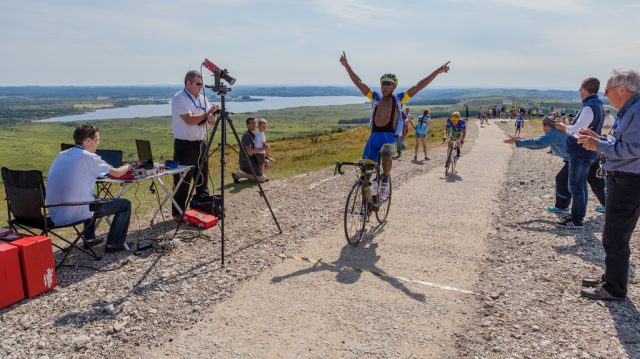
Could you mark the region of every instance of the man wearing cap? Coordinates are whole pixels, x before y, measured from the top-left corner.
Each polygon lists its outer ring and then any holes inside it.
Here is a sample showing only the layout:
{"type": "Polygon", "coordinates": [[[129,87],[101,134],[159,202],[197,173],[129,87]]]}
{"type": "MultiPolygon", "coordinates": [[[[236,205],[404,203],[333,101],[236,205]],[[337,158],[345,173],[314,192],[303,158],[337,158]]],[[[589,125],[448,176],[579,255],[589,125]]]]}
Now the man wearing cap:
{"type": "Polygon", "coordinates": [[[583,279],[582,296],[597,300],[622,300],[627,296],[628,275],[630,252],[630,241],[640,215],[640,73],[630,70],[614,70],[606,85],[604,93],[613,107],[619,109],[617,118],[612,127],[612,135],[600,136],[598,130],[580,129],[578,144],[591,151],[596,151],[607,156],[603,166],[606,173],[606,181],[607,201],[602,242],[605,252],[605,268],[602,279],[583,279]]]}
{"type": "Polygon", "coordinates": [[[549,211],[554,212],[559,211],[566,212],[571,200],[571,196],[568,187],[568,162],[569,158],[566,149],[566,139],[567,135],[555,128],[556,121],[550,117],[546,117],[543,121],[543,128],[544,134],[540,137],[528,139],[521,139],[511,136],[502,142],[509,144],[515,144],[516,146],[535,150],[550,147],[551,151],[557,156],[563,159],[564,165],[556,175],[556,194],[555,207],[550,207],[549,211]]]}
{"type": "Polygon", "coordinates": [[[379,191],[381,198],[385,199],[389,192],[389,180],[392,164],[391,156],[394,152],[395,142],[395,136],[402,136],[403,122],[401,106],[434,80],[436,76],[449,70],[448,62],[438,68],[407,91],[394,94],[398,81],[395,75],[390,73],[384,74],[380,79],[381,93],[372,91],[355,73],[349,64],[344,51],[339,61],[345,68],[350,78],[354,84],[372,103],[373,112],[370,121],[371,133],[363,153],[363,160],[376,164],[382,155],[381,161],[383,172],[381,187],[379,191]]]}

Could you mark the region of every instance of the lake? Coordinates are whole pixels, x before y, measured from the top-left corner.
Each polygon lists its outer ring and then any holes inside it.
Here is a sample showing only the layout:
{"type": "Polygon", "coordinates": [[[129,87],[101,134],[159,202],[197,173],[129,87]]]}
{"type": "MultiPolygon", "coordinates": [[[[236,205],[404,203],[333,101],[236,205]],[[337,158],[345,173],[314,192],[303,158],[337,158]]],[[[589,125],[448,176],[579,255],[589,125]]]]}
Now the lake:
{"type": "MultiPolygon", "coordinates": [[[[262,110],[272,110],[295,107],[308,106],[320,106],[335,105],[358,104],[367,102],[366,98],[362,96],[322,96],[300,97],[260,97],[256,96],[252,99],[261,99],[261,101],[239,102],[226,102],[227,111],[238,113],[256,112],[262,110]]],[[[120,108],[101,109],[83,114],[57,117],[36,121],[34,122],[60,122],[83,121],[130,118],[142,118],[160,116],[171,116],[171,109],[170,100],[166,104],[152,105],[137,105],[120,108]]]]}

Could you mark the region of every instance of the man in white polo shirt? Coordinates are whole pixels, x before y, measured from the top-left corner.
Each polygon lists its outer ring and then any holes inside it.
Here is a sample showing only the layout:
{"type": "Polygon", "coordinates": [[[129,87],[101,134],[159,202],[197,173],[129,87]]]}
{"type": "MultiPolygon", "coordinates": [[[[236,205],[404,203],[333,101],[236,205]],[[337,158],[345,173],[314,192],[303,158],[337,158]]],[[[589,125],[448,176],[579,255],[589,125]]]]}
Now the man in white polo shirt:
{"type": "MultiPolygon", "coordinates": [[[[174,198],[180,209],[184,211],[191,183],[196,186],[195,197],[208,196],[208,155],[206,151],[206,123],[214,124],[216,120],[215,112],[220,108],[216,105],[212,105],[200,92],[203,84],[202,76],[199,71],[191,70],[185,75],[184,84],[184,89],[175,94],[172,100],[172,127],[174,139],[174,160],[183,165],[190,165],[195,167],[185,177],[184,181],[176,192],[174,198]],[[203,164],[202,168],[196,168],[202,158],[203,164]]],[[[174,204],[172,211],[175,220],[180,222],[184,221],[174,204]]],[[[174,189],[181,176],[174,174],[174,189]]]]}
{"type": "MultiPolygon", "coordinates": [[[[83,125],[76,128],[73,135],[75,146],[58,154],[54,160],[48,173],[46,203],[47,205],[63,203],[94,201],[93,192],[97,178],[107,175],[122,176],[135,165],[128,163],[117,168],[113,167],[103,160],[95,153],[100,142],[98,128],[90,125],[83,125]]],[[[131,212],[131,202],[125,199],[119,198],[101,205],[97,213],[98,217],[114,215],[109,232],[105,252],[113,252],[125,250],[129,250],[126,241],[131,212]]],[[[89,219],[93,216],[87,204],[79,206],[69,206],[51,207],[48,212],[55,225],[61,226],[86,220],[85,227],[90,223],[89,219]]],[[[85,237],[92,246],[100,242],[95,240],[95,228],[92,226],[85,229],[85,237]]]]}

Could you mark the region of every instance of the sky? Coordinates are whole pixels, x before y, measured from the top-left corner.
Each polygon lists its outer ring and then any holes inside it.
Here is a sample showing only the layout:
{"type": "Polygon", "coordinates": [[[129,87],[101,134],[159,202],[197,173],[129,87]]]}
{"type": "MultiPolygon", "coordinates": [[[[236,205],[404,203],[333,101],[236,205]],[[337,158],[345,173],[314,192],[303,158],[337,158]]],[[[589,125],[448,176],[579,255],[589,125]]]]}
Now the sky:
{"type": "MultiPolygon", "coordinates": [[[[638,0],[405,0],[401,1],[355,0],[167,0],[144,1],[120,0],[86,1],[72,0],[3,0],[0,6],[0,86],[42,85],[156,85],[181,84],[187,70],[198,69],[205,58],[230,71],[240,85],[350,85],[350,80],[337,59],[344,50],[354,71],[368,84],[376,84],[381,74],[391,71],[398,76],[401,86],[411,86],[450,59],[450,72],[440,76],[431,84],[435,87],[489,87],[577,89],[582,79],[593,75],[604,82],[613,68],[631,68],[639,71],[640,48],[636,20],[640,7],[638,0]]],[[[205,69],[205,82],[211,81],[205,69]]]]}

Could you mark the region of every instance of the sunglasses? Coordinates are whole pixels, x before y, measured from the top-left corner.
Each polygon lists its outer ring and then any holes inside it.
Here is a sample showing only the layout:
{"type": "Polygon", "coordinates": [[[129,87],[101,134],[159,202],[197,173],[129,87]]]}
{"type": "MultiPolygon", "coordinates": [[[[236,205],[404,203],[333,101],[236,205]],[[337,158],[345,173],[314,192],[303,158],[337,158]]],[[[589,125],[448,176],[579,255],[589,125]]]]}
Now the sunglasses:
{"type": "Polygon", "coordinates": [[[202,86],[202,83],[200,82],[194,82],[194,84],[198,86],[202,86]]]}
{"type": "Polygon", "coordinates": [[[395,84],[391,81],[381,81],[381,85],[384,86],[392,86],[395,84]]]}

